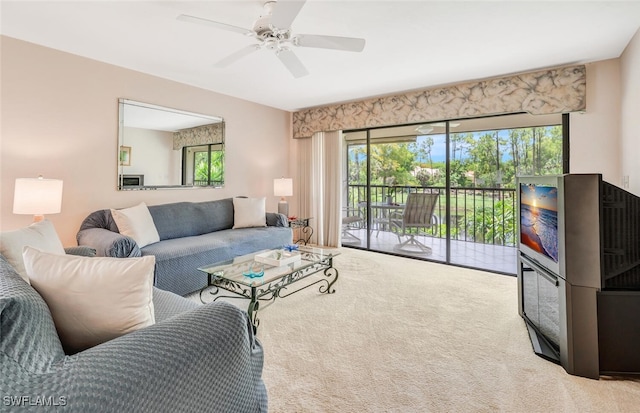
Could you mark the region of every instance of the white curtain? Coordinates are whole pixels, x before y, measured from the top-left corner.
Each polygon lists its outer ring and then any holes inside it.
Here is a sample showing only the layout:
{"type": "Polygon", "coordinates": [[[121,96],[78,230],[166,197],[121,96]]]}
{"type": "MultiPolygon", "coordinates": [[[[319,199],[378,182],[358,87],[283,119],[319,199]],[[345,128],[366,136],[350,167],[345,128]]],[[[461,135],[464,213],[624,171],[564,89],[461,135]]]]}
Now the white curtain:
{"type": "MultiPolygon", "coordinates": [[[[312,152],[311,151],[311,138],[296,139],[297,147],[297,180],[294,179],[294,184],[296,188],[294,192],[297,198],[298,214],[299,218],[307,218],[312,217],[311,212],[311,198],[310,193],[312,172],[311,167],[312,152]]],[[[314,229],[317,226],[314,218],[310,223],[314,229]]],[[[315,238],[312,237],[311,242],[315,243],[315,238]]]]}
{"type": "Polygon", "coordinates": [[[299,200],[300,209],[302,216],[313,217],[312,224],[314,232],[311,242],[319,245],[335,247],[340,246],[341,222],[341,158],[342,136],[340,131],[314,133],[311,139],[305,139],[299,144],[298,169],[300,174],[301,188],[299,200]]]}

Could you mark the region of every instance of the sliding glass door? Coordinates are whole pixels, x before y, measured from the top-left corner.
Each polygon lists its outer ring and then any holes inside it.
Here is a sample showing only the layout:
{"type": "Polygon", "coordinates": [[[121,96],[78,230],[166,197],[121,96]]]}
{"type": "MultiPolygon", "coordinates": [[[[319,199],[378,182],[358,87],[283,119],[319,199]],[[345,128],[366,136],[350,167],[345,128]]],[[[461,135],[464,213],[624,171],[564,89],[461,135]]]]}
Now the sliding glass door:
{"type": "Polygon", "coordinates": [[[446,262],[447,248],[445,240],[446,228],[446,204],[445,187],[446,175],[436,168],[437,164],[446,164],[446,135],[434,136],[428,134],[438,128],[444,131],[444,123],[430,125],[416,125],[345,132],[346,186],[343,196],[343,222],[342,241],[343,245],[446,262]],[[426,211],[423,207],[425,202],[429,203],[426,211]]]}
{"type": "Polygon", "coordinates": [[[567,157],[563,156],[566,139],[562,115],[538,116],[520,114],[488,118],[430,123],[344,132],[345,146],[345,177],[342,243],[346,246],[455,264],[505,273],[516,273],[515,209],[515,176],[520,175],[560,174],[567,171],[567,157]]]}
{"type": "Polygon", "coordinates": [[[562,115],[536,116],[523,114],[517,115],[465,120],[449,123],[449,179],[450,263],[471,267],[512,274],[516,272],[516,233],[517,221],[515,182],[516,176],[562,174],[564,169],[562,115]]]}

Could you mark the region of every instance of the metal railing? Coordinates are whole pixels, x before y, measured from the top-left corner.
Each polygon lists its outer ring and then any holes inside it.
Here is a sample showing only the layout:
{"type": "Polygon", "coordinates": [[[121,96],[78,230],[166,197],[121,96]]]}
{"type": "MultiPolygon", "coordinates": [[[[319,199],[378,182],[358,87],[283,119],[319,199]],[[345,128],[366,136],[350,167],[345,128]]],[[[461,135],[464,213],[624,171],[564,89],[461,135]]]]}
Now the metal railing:
{"type": "MultiPolygon", "coordinates": [[[[449,230],[451,239],[485,244],[509,246],[515,246],[516,238],[516,203],[515,188],[495,188],[455,187],[450,189],[450,197],[449,230]]],[[[447,213],[446,208],[446,187],[394,186],[371,185],[371,205],[384,203],[393,205],[397,204],[400,209],[406,201],[407,195],[412,192],[423,193],[435,193],[439,194],[433,217],[434,223],[430,235],[440,238],[446,238],[447,213]]],[[[367,204],[366,185],[347,185],[347,211],[357,211],[364,218],[364,222],[379,223],[384,221],[378,214],[384,213],[384,209],[370,208],[372,215],[370,222],[366,218],[367,204]]],[[[379,225],[376,230],[386,231],[391,229],[379,225]]]]}
{"type": "Polygon", "coordinates": [[[194,180],[193,183],[194,186],[220,186],[225,182],[221,181],[217,181],[213,180],[209,181],[205,180],[194,180]]]}

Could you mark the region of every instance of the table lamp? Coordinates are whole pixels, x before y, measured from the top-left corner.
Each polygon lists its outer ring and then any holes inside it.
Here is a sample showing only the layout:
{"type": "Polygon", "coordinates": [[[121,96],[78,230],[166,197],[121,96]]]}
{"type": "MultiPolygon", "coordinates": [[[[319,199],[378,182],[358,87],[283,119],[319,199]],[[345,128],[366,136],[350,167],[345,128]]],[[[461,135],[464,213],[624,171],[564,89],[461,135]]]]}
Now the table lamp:
{"type": "Polygon", "coordinates": [[[44,214],[61,213],[63,181],[58,179],[44,179],[41,175],[37,178],[17,178],[15,182],[13,214],[34,214],[34,222],[38,222],[44,220],[44,214]]]}
{"type": "Polygon", "coordinates": [[[293,195],[293,183],[291,178],[282,178],[278,179],[274,179],[274,196],[280,196],[281,198],[278,204],[278,212],[288,217],[288,204],[285,197],[293,195]]]}

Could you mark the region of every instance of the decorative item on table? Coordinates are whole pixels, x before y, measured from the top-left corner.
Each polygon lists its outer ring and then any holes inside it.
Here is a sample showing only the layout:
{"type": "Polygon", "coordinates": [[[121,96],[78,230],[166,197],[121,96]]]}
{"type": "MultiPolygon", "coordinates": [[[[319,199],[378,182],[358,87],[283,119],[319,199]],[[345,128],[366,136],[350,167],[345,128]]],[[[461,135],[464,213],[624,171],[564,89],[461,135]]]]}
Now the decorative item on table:
{"type": "Polygon", "coordinates": [[[274,179],[274,196],[280,196],[281,198],[278,204],[278,213],[285,214],[283,215],[288,216],[288,204],[285,197],[293,195],[293,182],[292,178],[283,178],[278,179],[274,179]]]}
{"type": "Polygon", "coordinates": [[[299,250],[299,246],[296,244],[288,244],[290,245],[285,245],[284,244],[283,249],[289,252],[297,251],[299,250]]]}
{"type": "Polygon", "coordinates": [[[300,253],[297,251],[288,251],[284,249],[278,250],[270,251],[258,254],[255,257],[255,261],[267,264],[274,266],[280,266],[300,261],[301,259],[300,253]]]}
{"type": "Polygon", "coordinates": [[[264,265],[260,265],[259,263],[255,262],[253,262],[248,270],[243,272],[243,275],[248,277],[251,278],[258,278],[263,276],[264,274],[264,265]]]}

